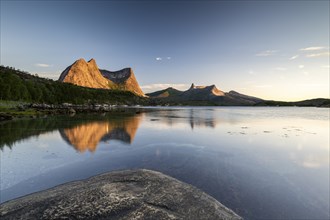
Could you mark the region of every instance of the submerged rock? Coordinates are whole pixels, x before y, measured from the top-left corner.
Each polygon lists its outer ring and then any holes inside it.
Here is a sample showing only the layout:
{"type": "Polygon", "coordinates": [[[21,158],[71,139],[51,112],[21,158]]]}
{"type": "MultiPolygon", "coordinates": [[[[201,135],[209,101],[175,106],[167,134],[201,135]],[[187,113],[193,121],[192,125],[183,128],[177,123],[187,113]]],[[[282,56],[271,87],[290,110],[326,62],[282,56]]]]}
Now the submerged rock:
{"type": "Polygon", "coordinates": [[[69,114],[76,114],[76,113],[75,109],[71,108],[69,108],[68,111],[69,114]]]}
{"type": "Polygon", "coordinates": [[[0,112],[0,121],[11,120],[13,119],[13,116],[5,113],[0,112]]]}
{"type": "Polygon", "coordinates": [[[232,211],[224,206],[215,199],[194,187],[158,172],[147,170],[127,170],[125,171],[116,171],[96,176],[85,180],[73,182],[61,185],[48,190],[36,193],[4,203],[0,205],[0,216],[2,220],[7,219],[242,219],[232,211]]]}

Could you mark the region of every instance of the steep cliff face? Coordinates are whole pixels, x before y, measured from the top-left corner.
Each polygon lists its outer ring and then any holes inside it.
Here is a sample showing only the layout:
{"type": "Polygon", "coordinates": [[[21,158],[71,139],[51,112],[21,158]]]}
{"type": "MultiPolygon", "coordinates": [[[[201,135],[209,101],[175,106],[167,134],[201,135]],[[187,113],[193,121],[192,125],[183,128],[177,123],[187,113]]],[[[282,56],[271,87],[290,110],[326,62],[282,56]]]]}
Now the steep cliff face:
{"type": "Polygon", "coordinates": [[[94,58],[87,62],[83,59],[79,59],[71,65],[64,70],[60,76],[59,81],[70,83],[81,86],[86,87],[92,88],[113,89],[121,90],[126,91],[130,91],[140,96],[145,96],[141,89],[139,85],[131,68],[127,68],[117,71],[111,72],[113,71],[103,70],[99,69],[94,58]]]}
{"type": "Polygon", "coordinates": [[[94,59],[91,59],[91,60],[87,62],[83,59],[79,59],[71,65],[64,70],[60,76],[59,81],[70,83],[84,87],[95,88],[109,89],[109,83],[107,79],[102,76],[94,59]]]}
{"type": "Polygon", "coordinates": [[[139,85],[134,74],[132,69],[130,68],[124,68],[124,69],[117,71],[111,72],[113,71],[104,70],[100,69],[101,74],[106,78],[112,82],[109,85],[111,89],[118,89],[130,91],[138,95],[143,96],[144,96],[144,94],[139,85]]]}

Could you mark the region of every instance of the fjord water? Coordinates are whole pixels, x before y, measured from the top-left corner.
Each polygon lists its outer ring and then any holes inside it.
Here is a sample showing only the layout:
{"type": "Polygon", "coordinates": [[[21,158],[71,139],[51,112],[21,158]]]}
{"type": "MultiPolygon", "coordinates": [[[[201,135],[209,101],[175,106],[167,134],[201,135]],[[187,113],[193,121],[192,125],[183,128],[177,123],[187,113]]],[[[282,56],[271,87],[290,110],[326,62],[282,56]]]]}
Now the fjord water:
{"type": "Polygon", "coordinates": [[[187,183],[191,184],[208,193],[246,219],[329,219],[329,109],[323,108],[269,107],[196,107],[192,108],[151,108],[135,113],[116,113],[88,115],[58,116],[39,119],[24,119],[0,124],[1,170],[1,202],[5,201],[71,181],[81,179],[112,170],[143,168],[159,171],[187,183]]]}

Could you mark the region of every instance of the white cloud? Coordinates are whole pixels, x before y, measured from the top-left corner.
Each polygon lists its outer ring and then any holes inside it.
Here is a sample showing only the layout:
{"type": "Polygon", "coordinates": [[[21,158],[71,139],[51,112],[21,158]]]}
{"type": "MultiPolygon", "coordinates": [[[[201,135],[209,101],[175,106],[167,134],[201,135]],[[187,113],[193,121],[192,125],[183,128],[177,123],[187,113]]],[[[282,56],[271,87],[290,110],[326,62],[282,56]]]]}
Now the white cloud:
{"type": "Polygon", "coordinates": [[[308,162],[310,161],[306,161],[302,163],[302,166],[308,168],[319,168],[321,166],[320,163],[314,161],[308,162]]]}
{"type": "Polygon", "coordinates": [[[320,53],[312,54],[307,54],[306,57],[313,58],[314,57],[318,57],[329,56],[330,54],[329,52],[324,52],[320,53]]]}
{"type": "Polygon", "coordinates": [[[265,50],[267,51],[263,51],[256,54],[256,56],[269,56],[273,55],[277,52],[279,51],[275,50],[265,50]]]}
{"type": "Polygon", "coordinates": [[[327,49],[325,47],[317,46],[312,46],[314,47],[301,48],[300,51],[313,51],[327,49]]]}
{"type": "Polygon", "coordinates": [[[294,60],[298,58],[299,56],[300,55],[295,55],[290,58],[288,59],[290,60],[294,60]]]}
{"type": "Polygon", "coordinates": [[[249,69],[248,74],[252,75],[256,75],[256,72],[252,70],[250,70],[249,69]]]}
{"type": "Polygon", "coordinates": [[[304,87],[326,87],[329,85],[325,84],[313,83],[307,83],[309,84],[306,83],[304,84],[297,84],[297,86],[304,87]]]}
{"type": "Polygon", "coordinates": [[[159,57],[154,58],[158,61],[162,61],[163,59],[166,60],[164,59],[168,60],[171,60],[173,58],[169,56],[165,58],[159,57]]]}
{"type": "Polygon", "coordinates": [[[47,64],[38,63],[34,65],[38,67],[43,67],[48,68],[46,67],[50,67],[53,65],[47,64]]]}
{"type": "Polygon", "coordinates": [[[149,85],[145,85],[141,86],[141,88],[145,93],[152,92],[165,89],[169,87],[172,87],[179,90],[184,90],[188,89],[190,85],[186,84],[147,84],[149,85]]]}
{"type": "Polygon", "coordinates": [[[307,71],[303,71],[303,73],[305,76],[309,76],[309,72],[307,71]]]}
{"type": "Polygon", "coordinates": [[[280,71],[286,71],[287,69],[288,68],[280,67],[276,67],[275,70],[280,71]]]}
{"type": "Polygon", "coordinates": [[[325,65],[321,67],[324,68],[329,69],[330,67],[329,65],[325,65]]]}
{"type": "Polygon", "coordinates": [[[298,67],[299,69],[303,69],[304,67],[304,65],[299,65],[298,67]]]}
{"type": "Polygon", "coordinates": [[[54,72],[35,72],[31,74],[36,74],[40,77],[45,78],[56,80],[57,80],[62,72],[63,71],[58,71],[54,72]]]}

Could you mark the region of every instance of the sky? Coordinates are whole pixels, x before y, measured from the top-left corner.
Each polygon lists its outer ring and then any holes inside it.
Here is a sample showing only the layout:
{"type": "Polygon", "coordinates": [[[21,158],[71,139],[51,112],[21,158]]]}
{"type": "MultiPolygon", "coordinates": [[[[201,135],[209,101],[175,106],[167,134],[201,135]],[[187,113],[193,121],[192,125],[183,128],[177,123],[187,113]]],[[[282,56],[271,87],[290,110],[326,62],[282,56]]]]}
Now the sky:
{"type": "Polygon", "coordinates": [[[120,1],[87,1],[29,1],[1,0],[1,65],[14,67],[47,78],[58,79],[61,72],[79,58],[89,59],[94,58],[100,68],[113,71],[128,67],[132,68],[143,91],[148,92],[159,90],[171,86],[180,90],[187,90],[193,82],[196,85],[214,85],[226,92],[231,90],[265,99],[291,101],[322,97],[329,98],[329,1],[298,1],[273,1],[269,0],[247,1],[199,1],[175,0],[161,1],[126,0],[120,1]]]}

